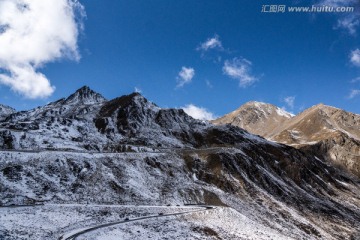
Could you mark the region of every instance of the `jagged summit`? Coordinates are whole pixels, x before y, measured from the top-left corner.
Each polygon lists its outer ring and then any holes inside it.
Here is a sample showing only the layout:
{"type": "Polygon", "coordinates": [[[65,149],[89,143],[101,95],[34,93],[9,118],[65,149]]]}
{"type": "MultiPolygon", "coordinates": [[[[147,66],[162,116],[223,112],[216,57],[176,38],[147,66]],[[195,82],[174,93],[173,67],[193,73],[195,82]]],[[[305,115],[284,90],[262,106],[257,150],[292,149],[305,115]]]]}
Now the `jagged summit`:
{"type": "Polygon", "coordinates": [[[65,99],[65,103],[83,102],[84,103],[86,104],[99,103],[105,102],[106,100],[102,95],[94,91],[87,86],[83,86],[74,93],[69,96],[69,97],[65,99]]]}
{"type": "Polygon", "coordinates": [[[113,99],[109,101],[104,105],[100,111],[99,115],[103,117],[105,117],[109,116],[114,113],[114,111],[120,108],[128,108],[128,107],[145,109],[146,108],[154,110],[159,110],[160,108],[155,104],[149,101],[143,96],[139,93],[135,92],[128,95],[126,95],[113,99]]]}
{"type": "Polygon", "coordinates": [[[118,135],[126,136],[127,141],[138,144],[143,144],[159,146],[173,146],[194,145],[198,144],[193,135],[196,130],[201,130],[205,125],[202,121],[196,120],[189,116],[181,109],[161,109],[155,104],[148,100],[139,93],[138,92],[116,98],[105,103],[100,110],[98,116],[95,120],[95,124],[101,133],[105,134],[109,137],[114,137],[118,135]]]}

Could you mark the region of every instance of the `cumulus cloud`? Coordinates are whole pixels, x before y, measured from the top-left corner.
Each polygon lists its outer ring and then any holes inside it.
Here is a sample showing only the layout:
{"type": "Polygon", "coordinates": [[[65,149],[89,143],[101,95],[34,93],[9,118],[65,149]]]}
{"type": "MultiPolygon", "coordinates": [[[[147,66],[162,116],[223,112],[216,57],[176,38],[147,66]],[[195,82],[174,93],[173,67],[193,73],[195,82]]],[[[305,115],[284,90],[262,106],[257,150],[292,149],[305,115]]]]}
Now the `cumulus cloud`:
{"type": "Polygon", "coordinates": [[[357,49],[353,50],[350,54],[350,62],[354,65],[360,67],[360,49],[357,49]]]}
{"type": "Polygon", "coordinates": [[[177,79],[178,82],[177,87],[182,87],[186,84],[190,83],[195,75],[195,70],[193,68],[189,67],[190,68],[186,67],[183,66],[181,70],[178,74],[177,79]]]}
{"type": "Polygon", "coordinates": [[[360,95],[360,90],[358,89],[355,89],[351,90],[351,91],[348,97],[350,99],[354,98],[359,95],[360,95]]]}
{"type": "Polygon", "coordinates": [[[242,87],[246,87],[251,85],[258,81],[259,79],[251,74],[252,68],[252,63],[248,60],[244,58],[235,58],[231,60],[226,60],[223,67],[223,73],[231,78],[239,80],[239,86],[242,87]]]}
{"type": "Polygon", "coordinates": [[[213,113],[202,107],[198,107],[192,104],[189,104],[182,108],[188,115],[196,119],[203,120],[212,120],[216,118],[216,117],[213,113]]]}
{"type": "Polygon", "coordinates": [[[294,108],[295,98],[297,97],[293,96],[287,96],[289,97],[285,97],[283,100],[287,105],[287,106],[292,109],[294,108]]]}
{"type": "Polygon", "coordinates": [[[29,98],[43,98],[52,94],[55,89],[45,75],[38,71],[47,63],[55,61],[65,57],[74,60],[79,60],[80,57],[78,52],[77,41],[81,26],[81,19],[85,14],[83,6],[76,0],[0,0],[0,7],[0,83],[9,86],[12,90],[21,94],[29,98]]]}
{"type": "Polygon", "coordinates": [[[198,51],[207,51],[211,49],[215,49],[222,50],[223,48],[223,47],[218,35],[215,34],[212,38],[208,38],[205,42],[201,43],[197,48],[198,51]]]}

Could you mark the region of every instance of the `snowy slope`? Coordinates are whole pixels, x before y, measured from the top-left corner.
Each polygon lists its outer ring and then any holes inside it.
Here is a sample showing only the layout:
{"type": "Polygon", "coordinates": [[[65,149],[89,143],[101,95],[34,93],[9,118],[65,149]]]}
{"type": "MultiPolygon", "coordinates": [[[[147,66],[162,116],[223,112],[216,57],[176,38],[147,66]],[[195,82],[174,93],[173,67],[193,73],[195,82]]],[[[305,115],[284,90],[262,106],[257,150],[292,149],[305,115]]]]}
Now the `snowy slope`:
{"type": "MultiPolygon", "coordinates": [[[[243,147],[233,148],[217,148],[193,150],[178,150],[171,153],[98,153],[44,152],[34,153],[4,152],[0,153],[0,176],[1,200],[3,205],[16,204],[47,203],[109,204],[163,205],[204,204],[229,206],[260,226],[271,229],[291,238],[310,238],[340,239],[354,235],[359,228],[360,216],[360,191],[358,183],[334,168],[292,149],[272,145],[247,142],[243,147]]],[[[231,230],[222,229],[229,234],[231,230]]],[[[30,211],[29,215],[35,215],[30,211]]]]}
{"type": "Polygon", "coordinates": [[[0,120],[2,120],[6,118],[7,116],[16,112],[16,110],[8,106],[7,106],[0,104],[0,120]]]}
{"type": "Polygon", "coordinates": [[[97,150],[107,143],[107,139],[98,132],[93,122],[94,119],[102,105],[107,100],[87,87],[83,87],[67,98],[62,99],[28,111],[22,111],[9,115],[4,121],[0,121],[0,141],[5,149],[27,149],[31,150],[38,149],[79,149],[97,150]]]}

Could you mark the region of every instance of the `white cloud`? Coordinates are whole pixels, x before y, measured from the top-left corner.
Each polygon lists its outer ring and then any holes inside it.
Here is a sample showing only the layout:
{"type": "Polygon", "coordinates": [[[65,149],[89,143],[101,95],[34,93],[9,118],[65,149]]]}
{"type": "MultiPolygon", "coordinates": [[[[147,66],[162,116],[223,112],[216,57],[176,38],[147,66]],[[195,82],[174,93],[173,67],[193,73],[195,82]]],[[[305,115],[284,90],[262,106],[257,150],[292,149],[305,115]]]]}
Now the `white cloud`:
{"type": "Polygon", "coordinates": [[[356,49],[352,51],[350,55],[350,62],[354,65],[360,67],[360,49],[356,49]]]}
{"type": "Polygon", "coordinates": [[[359,16],[355,14],[353,14],[346,17],[342,18],[338,20],[336,28],[341,28],[346,30],[350,33],[348,34],[354,35],[356,34],[358,26],[360,25],[359,16]]]}
{"type": "Polygon", "coordinates": [[[292,109],[294,108],[295,98],[297,97],[293,96],[287,96],[289,97],[285,97],[283,100],[288,106],[289,107],[292,109]]]}
{"type": "Polygon", "coordinates": [[[349,34],[354,35],[355,35],[358,27],[359,27],[360,23],[359,19],[360,15],[357,9],[360,5],[358,0],[322,0],[316,5],[321,6],[325,6],[337,8],[338,7],[354,7],[355,10],[352,12],[338,14],[339,20],[338,18],[337,25],[334,27],[337,29],[343,29],[347,30],[349,34]]]}
{"type": "Polygon", "coordinates": [[[29,98],[42,98],[51,95],[55,89],[45,75],[39,72],[39,69],[47,63],[66,57],[75,60],[79,60],[79,55],[77,45],[77,40],[81,26],[81,19],[78,17],[83,17],[85,13],[82,5],[76,0],[0,0],[0,69],[2,69],[0,76],[0,83],[7,85],[14,91],[19,93],[29,98]]]}
{"type": "Polygon", "coordinates": [[[252,67],[252,63],[248,60],[244,58],[235,58],[231,60],[226,60],[223,67],[223,73],[231,78],[239,80],[239,86],[244,87],[250,86],[251,85],[257,81],[259,79],[251,74],[252,67]]]}
{"type": "Polygon", "coordinates": [[[321,5],[325,6],[334,7],[349,6],[354,4],[358,1],[356,0],[322,0],[316,5],[321,5]]]}
{"type": "Polygon", "coordinates": [[[205,42],[201,43],[199,47],[197,47],[197,50],[200,51],[207,51],[211,49],[217,49],[221,50],[223,49],[222,44],[220,40],[218,35],[215,34],[212,38],[208,38],[205,42]]]}
{"type": "Polygon", "coordinates": [[[198,107],[192,104],[190,104],[182,108],[185,112],[186,113],[192,117],[196,119],[203,120],[212,120],[216,118],[216,117],[213,113],[208,111],[207,109],[202,107],[198,107]]]}
{"type": "Polygon", "coordinates": [[[193,68],[189,67],[190,68],[186,67],[183,66],[181,70],[178,74],[178,76],[177,78],[178,82],[177,87],[182,87],[186,84],[190,83],[195,75],[195,70],[193,68]]]}
{"type": "Polygon", "coordinates": [[[360,90],[358,89],[355,89],[351,90],[351,91],[348,97],[350,99],[351,99],[359,95],[360,95],[360,90]]]}
{"type": "Polygon", "coordinates": [[[205,81],[207,87],[209,88],[213,88],[213,87],[212,83],[208,80],[205,81]]]}

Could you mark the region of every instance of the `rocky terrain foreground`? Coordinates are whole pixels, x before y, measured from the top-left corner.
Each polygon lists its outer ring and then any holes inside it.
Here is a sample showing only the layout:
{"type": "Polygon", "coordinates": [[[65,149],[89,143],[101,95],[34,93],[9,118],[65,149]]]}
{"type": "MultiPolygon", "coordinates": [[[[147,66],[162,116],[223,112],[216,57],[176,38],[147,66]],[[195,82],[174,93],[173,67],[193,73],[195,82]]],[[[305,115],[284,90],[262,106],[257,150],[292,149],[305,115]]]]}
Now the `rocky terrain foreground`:
{"type": "MultiPolygon", "coordinates": [[[[84,86],[68,97],[28,111],[17,112],[13,109],[5,106],[0,106],[0,239],[223,239],[360,239],[360,178],[336,166],[321,154],[270,141],[232,125],[217,125],[193,119],[180,109],[163,109],[136,93],[109,100],[84,86]]],[[[294,117],[281,112],[278,121],[284,122],[294,117]]],[[[271,131],[277,133],[275,124],[271,131]]]]}

